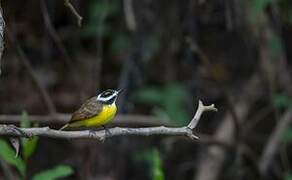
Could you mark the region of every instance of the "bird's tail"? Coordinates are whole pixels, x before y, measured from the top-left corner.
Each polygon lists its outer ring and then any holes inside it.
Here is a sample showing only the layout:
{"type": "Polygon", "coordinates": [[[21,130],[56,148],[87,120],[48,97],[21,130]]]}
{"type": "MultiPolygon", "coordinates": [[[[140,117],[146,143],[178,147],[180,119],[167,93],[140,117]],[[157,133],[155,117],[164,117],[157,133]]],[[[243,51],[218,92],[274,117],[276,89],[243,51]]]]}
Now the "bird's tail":
{"type": "Polygon", "coordinates": [[[69,125],[70,124],[66,124],[59,129],[59,130],[63,130],[66,129],[69,125]]]}

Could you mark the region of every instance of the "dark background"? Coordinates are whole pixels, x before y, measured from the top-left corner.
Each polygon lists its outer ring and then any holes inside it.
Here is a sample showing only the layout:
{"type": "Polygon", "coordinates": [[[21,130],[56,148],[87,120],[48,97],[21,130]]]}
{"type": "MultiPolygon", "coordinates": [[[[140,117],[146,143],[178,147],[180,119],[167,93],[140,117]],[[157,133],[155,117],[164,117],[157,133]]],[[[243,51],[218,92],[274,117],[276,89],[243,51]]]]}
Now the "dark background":
{"type": "MultiPolygon", "coordinates": [[[[27,179],[42,170],[61,164],[72,166],[74,173],[67,179],[196,179],[200,180],[223,179],[291,179],[291,153],[292,130],[289,126],[292,119],[291,110],[291,59],[292,2],[288,0],[216,0],[212,1],[200,0],[162,0],[158,1],[150,0],[90,0],[86,1],[74,0],[72,4],[83,18],[81,27],[78,26],[76,17],[64,4],[62,0],[30,0],[22,1],[10,0],[1,2],[6,25],[4,54],[2,61],[2,73],[0,77],[0,114],[13,115],[28,114],[28,118],[34,115],[52,116],[50,127],[57,128],[62,125],[54,123],[54,114],[71,113],[79,107],[82,102],[108,88],[124,90],[118,100],[119,114],[136,115],[149,117],[150,124],[168,124],[174,126],[187,125],[194,114],[199,98],[206,104],[214,103],[219,111],[215,113],[205,113],[196,130],[201,139],[194,141],[181,137],[172,137],[156,136],[146,137],[124,136],[107,139],[103,144],[93,140],[60,140],[40,138],[34,152],[27,161],[27,179]]],[[[126,123],[126,126],[147,126],[137,118],[135,123],[126,123]]],[[[4,168],[2,160],[0,179],[5,178],[4,168]]],[[[10,167],[10,171],[17,176],[16,168],[10,167]]]]}

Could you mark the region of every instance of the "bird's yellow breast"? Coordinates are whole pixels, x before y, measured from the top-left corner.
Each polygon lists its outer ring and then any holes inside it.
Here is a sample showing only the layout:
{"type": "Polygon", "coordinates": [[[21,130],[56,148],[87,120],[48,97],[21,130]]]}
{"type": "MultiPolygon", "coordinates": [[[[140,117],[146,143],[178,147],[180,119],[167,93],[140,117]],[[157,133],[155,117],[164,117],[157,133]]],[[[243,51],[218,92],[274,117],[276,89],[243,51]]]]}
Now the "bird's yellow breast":
{"type": "Polygon", "coordinates": [[[114,117],[117,111],[117,108],[114,102],[113,104],[109,105],[103,105],[103,108],[101,112],[100,110],[100,113],[93,117],[85,120],[83,121],[83,125],[88,127],[92,127],[94,126],[96,127],[104,125],[110,122],[114,117]]]}

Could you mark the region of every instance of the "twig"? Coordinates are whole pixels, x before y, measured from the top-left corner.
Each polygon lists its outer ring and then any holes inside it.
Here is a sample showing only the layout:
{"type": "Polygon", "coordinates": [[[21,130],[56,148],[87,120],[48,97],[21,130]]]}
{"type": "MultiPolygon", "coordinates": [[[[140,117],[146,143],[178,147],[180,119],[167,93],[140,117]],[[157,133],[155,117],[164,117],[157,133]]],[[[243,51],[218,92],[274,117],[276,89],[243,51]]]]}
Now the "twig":
{"type": "Polygon", "coordinates": [[[77,75],[78,71],[75,67],[73,61],[69,55],[68,52],[65,47],[58,35],[52,24],[46,4],[45,0],[41,0],[41,2],[40,4],[43,16],[44,23],[46,28],[47,28],[48,32],[51,37],[64,58],[64,60],[69,69],[71,76],[77,88],[78,87],[80,89],[78,74],[77,75]]]}
{"type": "Polygon", "coordinates": [[[213,69],[213,65],[208,57],[205,52],[201,49],[199,45],[193,41],[190,37],[187,37],[186,40],[190,47],[190,50],[197,54],[202,62],[207,68],[208,71],[218,87],[219,88],[221,89],[227,102],[230,113],[232,117],[232,119],[235,129],[235,135],[238,140],[240,133],[240,121],[241,121],[238,117],[238,116],[234,107],[233,99],[230,92],[225,86],[221,81],[216,78],[216,74],[210,69],[213,69]]]}
{"type": "Polygon", "coordinates": [[[76,17],[78,26],[81,27],[82,23],[82,21],[83,17],[79,15],[79,14],[72,4],[71,5],[70,0],[64,0],[64,4],[67,8],[68,7],[75,17],[76,17]]]}
{"type": "MultiPolygon", "coordinates": [[[[196,179],[203,180],[211,180],[218,179],[218,175],[221,171],[223,166],[222,165],[225,161],[227,154],[225,150],[217,146],[211,146],[201,154],[202,160],[200,164],[196,167],[197,171],[196,179]]],[[[245,118],[249,111],[250,104],[254,103],[258,96],[259,98],[259,94],[261,87],[260,80],[258,76],[254,75],[245,86],[246,87],[242,94],[243,94],[235,105],[235,111],[239,119],[243,121],[247,119],[245,118]]],[[[233,118],[231,114],[228,112],[217,129],[213,136],[215,140],[216,139],[225,143],[235,145],[236,141],[235,132],[235,127],[232,121],[233,118]]]]}
{"type": "Polygon", "coordinates": [[[203,112],[206,111],[217,111],[217,110],[214,105],[214,104],[208,106],[204,106],[202,102],[202,101],[199,100],[198,109],[195,115],[187,127],[191,129],[194,129],[197,125],[200,119],[203,112]]]}
{"type": "MultiPolygon", "coordinates": [[[[4,34],[5,22],[3,16],[3,12],[1,6],[1,4],[0,5],[0,77],[1,75],[1,65],[2,57],[4,49],[4,34]]],[[[1,0],[0,2],[1,3],[1,0]]]]}
{"type": "Polygon", "coordinates": [[[133,8],[133,4],[132,0],[124,0],[123,3],[125,18],[127,26],[130,31],[135,31],[136,29],[136,22],[133,8]]]}
{"type": "Polygon", "coordinates": [[[0,125],[0,136],[8,136],[27,137],[38,136],[55,138],[68,139],[93,139],[102,140],[102,141],[106,138],[117,136],[126,135],[151,136],[149,135],[165,135],[182,136],[186,136],[192,139],[199,138],[192,133],[197,124],[203,112],[208,111],[214,111],[218,110],[213,105],[205,106],[200,102],[196,113],[194,117],[191,121],[188,126],[180,127],[167,127],[161,126],[157,127],[137,128],[123,128],[117,127],[109,129],[110,133],[106,133],[105,130],[95,131],[91,131],[87,130],[83,131],[63,131],[51,129],[49,127],[33,128],[18,128],[14,126],[10,125],[0,125]]]}

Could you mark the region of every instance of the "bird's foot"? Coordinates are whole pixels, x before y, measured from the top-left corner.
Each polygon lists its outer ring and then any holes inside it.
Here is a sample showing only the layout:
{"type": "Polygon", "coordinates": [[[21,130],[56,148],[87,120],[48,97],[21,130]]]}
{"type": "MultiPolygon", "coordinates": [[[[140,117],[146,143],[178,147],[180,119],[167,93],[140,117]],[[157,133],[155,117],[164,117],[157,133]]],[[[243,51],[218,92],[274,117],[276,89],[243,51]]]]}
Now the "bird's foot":
{"type": "Polygon", "coordinates": [[[90,129],[89,132],[89,136],[92,137],[96,137],[96,133],[95,130],[90,129]]]}
{"type": "Polygon", "coordinates": [[[104,128],[105,132],[105,137],[108,137],[112,135],[112,134],[108,128],[105,128],[107,127],[103,125],[102,127],[104,128]]]}
{"type": "Polygon", "coordinates": [[[98,136],[95,130],[91,129],[89,131],[89,136],[94,138],[98,138],[102,143],[105,141],[106,136],[98,136]]]}

